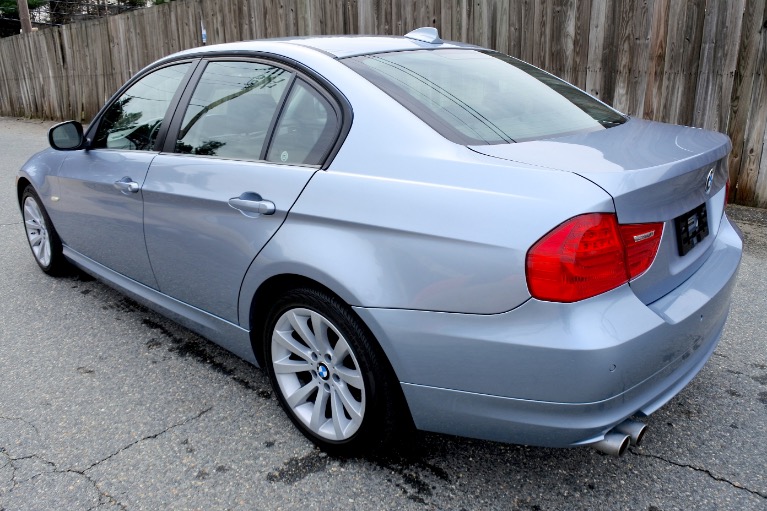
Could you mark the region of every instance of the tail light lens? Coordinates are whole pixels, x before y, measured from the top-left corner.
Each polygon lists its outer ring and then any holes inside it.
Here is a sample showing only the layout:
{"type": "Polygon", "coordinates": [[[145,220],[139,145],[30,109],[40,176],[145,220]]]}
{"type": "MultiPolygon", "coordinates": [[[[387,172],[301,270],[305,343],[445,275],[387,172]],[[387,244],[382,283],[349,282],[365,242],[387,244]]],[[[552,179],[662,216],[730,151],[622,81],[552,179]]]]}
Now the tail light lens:
{"type": "Polygon", "coordinates": [[[629,280],[637,277],[646,271],[655,259],[661,239],[663,228],[663,223],[649,223],[645,224],[631,224],[619,225],[619,227],[626,252],[626,262],[629,275],[629,280]]]}
{"type": "Polygon", "coordinates": [[[551,231],[530,248],[526,260],[526,274],[528,287],[533,297],[543,300],[568,303],[588,298],[613,289],[644,273],[650,266],[655,258],[662,235],[663,223],[635,224],[619,225],[615,215],[610,213],[591,213],[572,218],[551,231]]]}

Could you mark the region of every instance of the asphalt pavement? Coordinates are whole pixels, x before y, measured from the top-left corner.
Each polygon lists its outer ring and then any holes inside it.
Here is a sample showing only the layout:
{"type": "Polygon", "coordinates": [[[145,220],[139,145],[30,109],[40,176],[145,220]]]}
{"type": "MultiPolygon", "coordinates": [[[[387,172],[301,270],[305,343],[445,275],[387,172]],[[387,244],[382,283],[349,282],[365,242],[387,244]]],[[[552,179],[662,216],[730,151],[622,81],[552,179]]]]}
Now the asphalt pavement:
{"type": "Polygon", "coordinates": [[[590,448],[550,450],[419,433],[414,452],[382,458],[338,459],[324,455],[298,433],[280,409],[264,373],[178,325],[150,311],[99,282],[77,274],[55,280],[38,270],[26,242],[14,190],[14,173],[30,155],[46,146],[47,122],[0,118],[0,477],[0,510],[289,510],[571,510],[586,509],[662,511],[718,509],[767,510],[767,329],[767,211],[733,206],[727,212],[744,231],[746,246],[731,313],[722,341],[708,364],[683,392],[647,420],[649,430],[641,447],[632,447],[623,458],[609,457],[590,448]]]}

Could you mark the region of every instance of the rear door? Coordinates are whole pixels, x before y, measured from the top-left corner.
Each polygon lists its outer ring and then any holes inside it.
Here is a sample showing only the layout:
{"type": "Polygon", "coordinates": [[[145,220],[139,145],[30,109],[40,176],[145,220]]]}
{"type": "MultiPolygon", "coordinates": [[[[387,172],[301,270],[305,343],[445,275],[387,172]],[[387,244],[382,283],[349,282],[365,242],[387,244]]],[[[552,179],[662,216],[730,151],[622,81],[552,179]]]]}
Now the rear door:
{"type": "Polygon", "coordinates": [[[143,222],[142,186],[150,164],[159,152],[155,146],[164,124],[170,117],[169,107],[191,70],[192,63],[186,62],[166,66],[143,76],[122,93],[105,111],[89,134],[93,139],[88,149],[73,151],[67,156],[57,175],[59,200],[55,202],[56,227],[63,241],[68,247],[109,268],[150,287],[157,287],[149,262],[144,241],[143,222]]]}
{"type": "Polygon", "coordinates": [[[182,101],[187,107],[179,110],[166,146],[168,152],[159,155],[152,163],[143,189],[146,246],[161,292],[232,322],[238,322],[238,298],[242,279],[254,258],[283,222],[300,193],[324,160],[336,138],[340,127],[340,111],[330,96],[291,69],[273,63],[254,60],[213,60],[207,64],[196,86],[182,101]]]}

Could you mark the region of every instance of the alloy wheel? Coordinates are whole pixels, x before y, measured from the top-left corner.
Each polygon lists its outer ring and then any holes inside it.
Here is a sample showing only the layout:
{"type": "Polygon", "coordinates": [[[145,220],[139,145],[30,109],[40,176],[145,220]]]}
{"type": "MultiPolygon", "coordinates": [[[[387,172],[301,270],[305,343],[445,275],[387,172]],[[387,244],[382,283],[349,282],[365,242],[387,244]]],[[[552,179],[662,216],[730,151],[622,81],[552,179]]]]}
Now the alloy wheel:
{"type": "Polygon", "coordinates": [[[366,396],[364,380],[356,357],[348,342],[330,320],[315,311],[304,308],[290,308],[279,317],[272,332],[271,347],[271,363],[275,378],[290,410],[311,432],[322,438],[333,441],[347,440],[358,431],[363,422],[365,412],[366,396]]]}

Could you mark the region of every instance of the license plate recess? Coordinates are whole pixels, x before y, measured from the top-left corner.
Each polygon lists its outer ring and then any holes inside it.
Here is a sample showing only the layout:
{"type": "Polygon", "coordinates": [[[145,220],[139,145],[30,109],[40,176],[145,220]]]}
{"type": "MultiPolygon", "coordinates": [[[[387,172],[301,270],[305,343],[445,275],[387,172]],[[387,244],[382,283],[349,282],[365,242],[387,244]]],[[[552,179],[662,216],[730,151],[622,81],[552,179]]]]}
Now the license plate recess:
{"type": "Polygon", "coordinates": [[[690,211],[675,218],[675,223],[679,255],[684,256],[706,237],[709,232],[708,225],[706,204],[704,203],[690,211]]]}

